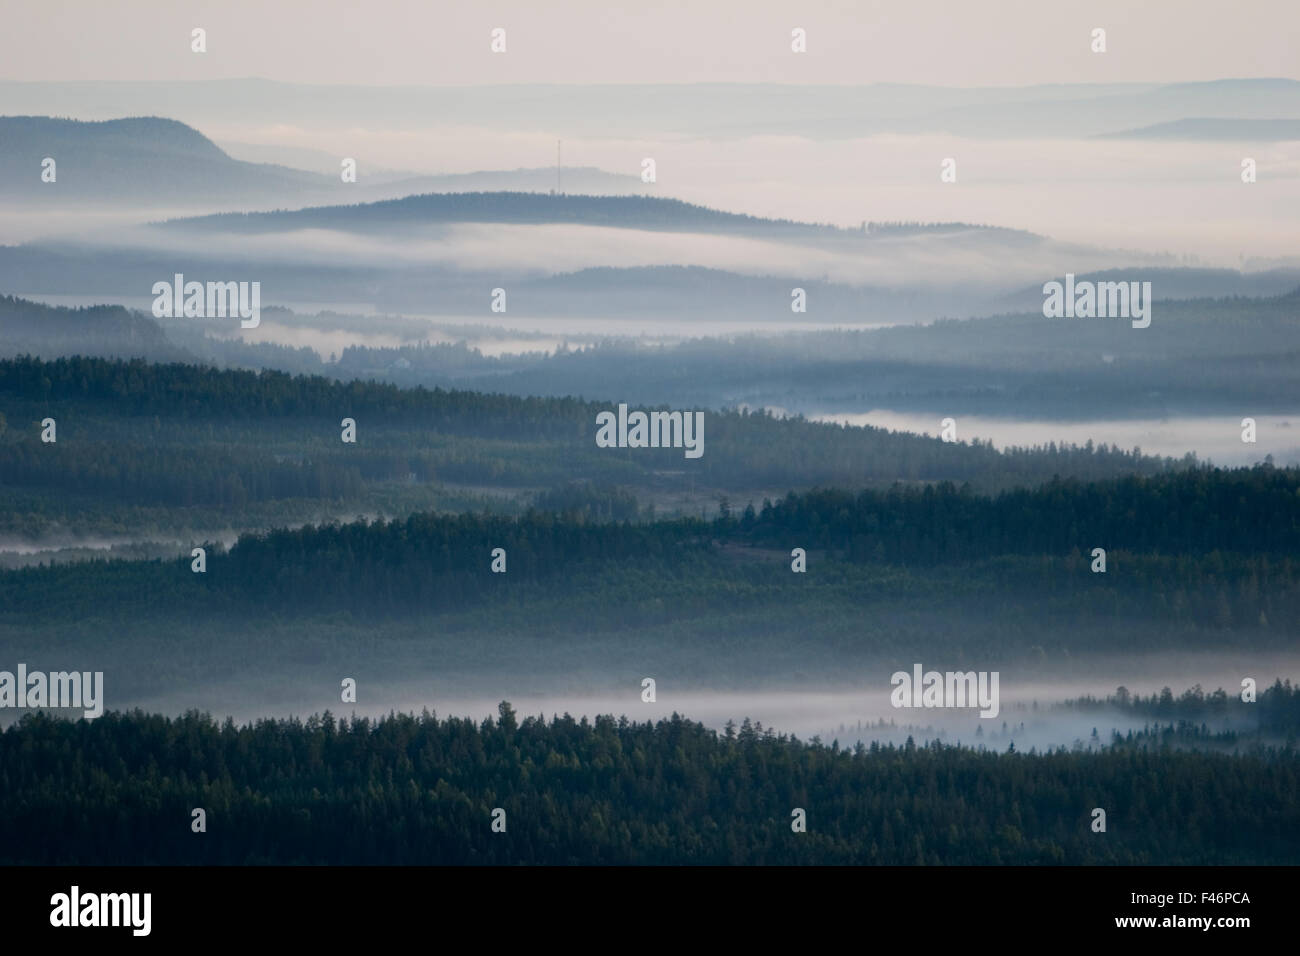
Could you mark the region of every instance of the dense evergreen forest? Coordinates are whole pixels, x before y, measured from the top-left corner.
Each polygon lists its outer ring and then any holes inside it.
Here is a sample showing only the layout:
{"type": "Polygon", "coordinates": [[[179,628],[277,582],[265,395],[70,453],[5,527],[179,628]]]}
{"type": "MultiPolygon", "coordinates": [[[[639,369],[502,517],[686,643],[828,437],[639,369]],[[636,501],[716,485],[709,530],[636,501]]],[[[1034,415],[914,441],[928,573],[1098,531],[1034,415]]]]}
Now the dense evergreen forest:
{"type": "Polygon", "coordinates": [[[720,734],[678,717],[645,724],[611,717],[522,719],[503,701],[495,721],[397,715],[376,721],[319,716],[238,726],[193,713],[177,718],[113,712],[89,723],[30,716],[0,735],[0,776],[7,802],[0,826],[1,863],[771,864],[1292,864],[1300,853],[1300,760],[1293,749],[1268,749],[1236,757],[1134,744],[1095,753],[1000,754],[937,745],[840,749],[837,744],[805,743],[745,722],[720,734]],[[1106,833],[1090,830],[1094,807],[1107,810],[1106,833]],[[191,832],[192,809],[206,810],[206,833],[191,832]],[[806,833],[791,830],[796,807],[806,811],[806,833]],[[505,833],[491,829],[496,808],[505,810],[505,833]]]}
{"type": "Polygon", "coordinates": [[[979,495],[950,483],[857,493],[829,489],[788,496],[782,501],[765,503],[760,513],[748,507],[738,520],[729,513],[721,522],[724,531],[777,546],[794,539],[845,552],[851,559],[919,563],[967,560],[990,554],[1057,554],[1103,542],[1126,551],[1188,555],[1218,551],[1293,556],[1300,554],[1300,469],[1279,469],[1264,464],[1251,469],[1198,468],[1149,478],[1129,477],[1105,482],[1053,481],[1034,489],[1015,489],[993,496],[979,495]]]}
{"type": "MultiPolygon", "coordinates": [[[[1212,596],[1225,582],[1260,611],[1271,606],[1284,613],[1295,596],[1300,548],[1300,471],[1263,466],[1247,470],[1196,469],[1167,475],[1092,483],[1062,481],[987,497],[950,484],[863,492],[815,491],[745,508],[738,517],[724,500],[717,518],[627,522],[589,521],[581,498],[554,501],[565,511],[531,511],[517,518],[479,514],[435,515],[304,527],[243,536],[227,554],[216,547],[206,574],[189,573],[189,556],[168,562],[141,562],[34,568],[0,573],[0,594],[11,613],[99,604],[116,592],[125,598],[146,594],[156,607],[170,600],[200,605],[228,601],[235,593],[254,606],[346,607],[374,612],[460,605],[502,591],[487,565],[493,547],[506,550],[510,585],[541,583],[622,565],[677,591],[688,581],[736,577],[735,560],[751,552],[775,579],[789,574],[790,551],[801,547],[837,564],[926,568],[949,565],[965,569],[999,558],[1035,557],[1040,561],[1019,565],[1035,579],[1059,578],[1048,590],[1156,594],[1180,588],[1212,596]],[[1094,546],[1109,552],[1106,575],[1089,573],[1094,546]]],[[[840,567],[834,576],[857,573],[840,567]]]]}
{"type": "Polygon", "coordinates": [[[1251,715],[1261,730],[1269,733],[1294,735],[1300,732],[1300,686],[1293,687],[1290,681],[1278,681],[1271,687],[1260,691],[1257,702],[1243,701],[1239,693],[1230,694],[1221,687],[1207,694],[1199,684],[1176,696],[1167,686],[1159,693],[1144,697],[1121,687],[1113,694],[1103,699],[1087,697],[1068,702],[1067,706],[1082,710],[1095,710],[1111,707],[1130,713],[1150,716],[1158,720],[1175,720],[1218,719],[1251,715]]]}
{"type": "MultiPolygon", "coordinates": [[[[712,520],[619,521],[587,513],[599,503],[576,491],[553,511],[535,510],[518,517],[473,513],[303,526],[241,537],[230,550],[210,544],[204,573],[193,573],[190,559],[90,561],[0,572],[0,659],[105,670],[117,701],[149,699],[161,689],[183,695],[213,684],[284,680],[324,708],[341,675],[364,671],[372,689],[415,671],[477,684],[486,693],[524,673],[579,687],[586,680],[629,680],[650,673],[683,687],[824,686],[891,672],[900,661],[990,662],[1076,674],[1098,655],[1171,652],[1251,653],[1294,649],[1291,623],[1300,618],[1300,573],[1295,542],[1300,473],[1263,466],[1239,471],[1208,470],[1098,483],[1053,482],[1037,489],[986,496],[947,486],[862,493],[812,492],[738,512],[729,504],[712,520]],[[791,550],[807,548],[807,573],[792,573],[791,550]],[[1107,548],[1107,572],[1091,571],[1093,546],[1107,548]],[[506,551],[506,573],[492,573],[494,547],[506,551]]],[[[611,495],[610,510],[631,503],[611,495]]]]}
{"type": "Polygon", "coordinates": [[[875,428],[851,428],[740,410],[705,413],[704,457],[686,460],[681,449],[602,449],[595,447],[596,414],[614,406],[576,398],[530,398],[460,390],[401,388],[388,384],[198,366],[89,358],[45,359],[22,357],[0,363],[0,488],[15,501],[0,529],[35,535],[56,524],[93,529],[115,505],[154,509],[150,520],[185,520],[177,509],[198,508],[223,512],[225,522],[239,522],[245,508],[271,502],[324,502],[359,513],[405,513],[438,507],[449,486],[530,498],[580,480],[622,486],[659,511],[700,514],[722,495],[773,496],[817,486],[859,487],[903,481],[956,481],[986,490],[1040,482],[1059,474],[1091,479],[1134,473],[1158,474],[1190,465],[1108,447],[1051,446],[1000,452],[985,443],[956,443],[875,428]],[[339,441],[344,417],[357,422],[357,443],[339,441]],[[42,442],[40,421],[57,421],[57,443],[42,442]]]}

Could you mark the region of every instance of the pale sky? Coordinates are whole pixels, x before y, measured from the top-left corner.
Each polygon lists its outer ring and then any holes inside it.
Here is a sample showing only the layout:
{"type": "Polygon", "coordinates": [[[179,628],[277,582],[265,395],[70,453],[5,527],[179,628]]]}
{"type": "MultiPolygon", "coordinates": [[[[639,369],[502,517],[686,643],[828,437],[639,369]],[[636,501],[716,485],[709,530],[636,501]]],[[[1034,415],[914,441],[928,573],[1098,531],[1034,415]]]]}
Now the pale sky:
{"type": "Polygon", "coordinates": [[[1293,0],[738,0],[205,0],[0,0],[0,80],[179,80],[258,77],[301,83],[390,84],[779,82],[850,84],[884,82],[963,86],[1090,82],[1171,82],[1247,77],[1300,77],[1300,2],[1293,0]],[[1088,47],[1094,27],[1107,30],[1107,53],[1094,55],[1088,47]],[[807,54],[790,53],[791,29],[807,30],[807,54]],[[490,53],[490,30],[506,29],[507,53],[490,53]],[[207,29],[207,53],[190,52],[192,28],[207,29]]]}

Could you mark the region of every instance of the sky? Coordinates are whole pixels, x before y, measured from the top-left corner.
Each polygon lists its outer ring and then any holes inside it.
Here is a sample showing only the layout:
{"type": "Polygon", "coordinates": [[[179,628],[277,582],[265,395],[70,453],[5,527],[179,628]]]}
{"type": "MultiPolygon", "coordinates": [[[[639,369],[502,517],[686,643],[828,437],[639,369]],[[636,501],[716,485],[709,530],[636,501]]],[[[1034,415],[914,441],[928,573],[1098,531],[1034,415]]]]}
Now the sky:
{"type": "Polygon", "coordinates": [[[1247,77],[1300,78],[1300,4],[1293,0],[793,0],[510,0],[112,0],[0,0],[0,80],[181,80],[258,77],[301,83],[400,84],[776,82],[850,84],[885,82],[964,87],[1090,82],[1172,82],[1247,77]],[[190,52],[191,29],[207,30],[207,53],[190,52]],[[791,54],[791,30],[807,30],[807,53],[791,54]],[[1106,29],[1107,53],[1091,53],[1091,31],[1106,29]],[[491,53],[491,30],[506,29],[506,53],[491,53]]]}

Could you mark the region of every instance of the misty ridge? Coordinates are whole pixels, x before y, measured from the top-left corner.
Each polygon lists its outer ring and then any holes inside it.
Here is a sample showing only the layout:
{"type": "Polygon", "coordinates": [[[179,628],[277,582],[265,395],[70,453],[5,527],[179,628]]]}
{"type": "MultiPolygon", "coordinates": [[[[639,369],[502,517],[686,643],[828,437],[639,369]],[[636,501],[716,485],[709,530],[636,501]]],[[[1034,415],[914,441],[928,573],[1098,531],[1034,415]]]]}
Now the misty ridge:
{"type": "Polygon", "coordinates": [[[937,422],[960,401],[967,414],[1023,418],[1025,406],[1064,420],[1230,416],[1247,406],[1258,415],[1287,415],[1300,404],[1300,382],[1296,381],[1297,292],[1275,296],[1202,298],[1157,303],[1157,320],[1138,336],[1122,321],[1044,320],[1040,312],[886,328],[750,331],[723,336],[692,335],[688,326],[659,329],[658,335],[522,330],[528,319],[507,314],[496,317],[500,325],[426,315],[313,313],[266,307],[256,333],[235,328],[232,319],[163,319],[117,306],[52,307],[12,297],[0,298],[1,355],[95,355],[195,362],[230,368],[269,369],[335,378],[385,381],[402,386],[444,387],[558,397],[576,394],[655,405],[681,401],[711,408],[745,407],[827,418],[867,408],[932,414],[937,422]]]}
{"type": "Polygon", "coordinates": [[[1176,140],[1192,142],[1218,140],[1230,141],[1281,142],[1300,140],[1300,121],[1293,119],[1225,119],[1189,118],[1116,133],[1103,134],[1101,138],[1124,139],[1176,140]]]}
{"type": "Polygon", "coordinates": [[[711,137],[730,137],[780,133],[829,138],[924,131],[960,132],[986,137],[1091,136],[1195,117],[1300,119],[1300,81],[1277,79],[1224,79],[1205,82],[1058,84],[961,88],[889,83],[854,85],[710,83],[688,84],[506,84],[472,87],[391,87],[379,98],[368,88],[338,84],[295,84],[262,79],[204,80],[182,84],[119,81],[110,88],[91,82],[0,82],[0,111],[109,119],[123,114],[158,115],[179,112],[197,123],[278,122],[290,115],[306,126],[329,130],[334,123],[408,128],[426,124],[429,116],[463,129],[486,125],[517,132],[562,130],[573,135],[597,132],[620,137],[667,133],[711,137]],[[634,116],[625,107],[633,96],[638,106],[634,116]]]}
{"type": "MultiPolygon", "coordinates": [[[[1126,259],[1113,251],[1082,249],[1013,230],[960,224],[868,223],[854,229],[732,214],[666,198],[643,196],[610,197],[521,193],[461,193],[412,196],[370,204],[182,219],[149,226],[100,227],[81,236],[54,237],[0,250],[0,281],[18,291],[58,294],[95,292],[136,297],[136,282],[174,268],[181,255],[189,271],[256,275],[281,302],[355,299],[358,289],[376,305],[460,314],[478,311],[492,283],[509,282],[524,308],[537,315],[613,317],[621,313],[729,316],[751,320],[788,318],[790,289],[800,287],[814,297],[814,313],[824,321],[914,320],[987,303],[1032,279],[1085,261],[1114,268],[1126,259]],[[984,278],[989,263],[1018,263],[1000,286],[984,278]],[[939,261],[949,271],[949,280],[930,289],[939,261]]],[[[111,180],[137,181],[123,168],[111,180]]],[[[1178,295],[1176,283],[1168,282],[1167,295],[1178,295]]]]}
{"type": "MultiPolygon", "coordinates": [[[[236,180],[273,176],[279,196],[246,195],[243,209],[338,203],[340,160],[355,157],[360,173],[343,194],[350,201],[390,198],[433,190],[522,189],[576,193],[647,192],[760,215],[856,226],[864,219],[988,222],[1048,234],[1086,231],[1094,245],[1127,233],[1130,249],[1149,244],[1132,226],[1095,230],[1097,202],[1119,195],[1108,219],[1137,206],[1177,218],[1189,205],[1213,206],[1215,217],[1229,218],[1229,197],[1205,190],[1222,158],[1222,132],[1212,126],[1190,127],[1189,139],[1162,147],[1158,140],[1136,141],[1131,150],[1093,138],[1158,124],[1284,122],[1300,119],[1298,84],[1290,80],[1237,80],[1166,84],[1082,84],[1012,88],[949,89],[888,84],[837,87],[728,84],[387,89],[381,97],[364,88],[231,80],[179,84],[118,83],[109,91],[94,84],[0,82],[0,113],[20,114],[3,122],[52,122],[31,114],[79,118],[71,127],[80,142],[67,173],[86,185],[80,166],[111,167],[116,173],[97,190],[103,196],[131,187],[133,166],[103,131],[115,121],[168,124],[144,117],[174,117],[210,134],[190,134],[196,168],[183,194],[167,195],[177,171],[159,177],[157,194],[134,197],[136,221],[143,205],[165,208],[168,215],[241,208],[227,200],[236,180]],[[954,194],[921,187],[921,171],[954,154],[961,160],[961,215],[952,215],[954,194]],[[646,153],[658,156],[666,174],[649,187],[636,176],[646,153]],[[255,160],[212,165],[211,142],[255,160]],[[1017,181],[1024,202],[1010,218],[1001,183],[1017,181]],[[310,198],[286,179],[285,172],[333,189],[310,198]],[[542,173],[556,157],[556,139],[566,141],[560,182],[542,173]],[[474,172],[501,168],[504,155],[528,175],[474,172]],[[1098,168],[1114,170],[1108,190],[1094,188],[1098,168]],[[1149,185],[1139,195],[1122,186],[1122,181],[1149,185]],[[815,181],[805,175],[810,162],[823,172],[815,181]],[[296,117],[294,129],[284,129],[284,116],[296,117]],[[983,184],[993,190],[971,204],[983,184]]],[[[1294,141],[1252,137],[1256,127],[1238,127],[1243,155],[1256,155],[1276,189],[1297,177],[1294,141]]],[[[20,191],[52,212],[61,200],[21,166],[2,188],[20,191]]],[[[9,151],[38,163],[51,152],[22,136],[6,136],[9,151]]],[[[1203,235],[1194,241],[1236,259],[1237,249],[1203,235]]],[[[1160,236],[1166,248],[1193,238],[1169,230],[1160,236]]],[[[177,134],[158,132],[155,136],[175,154],[177,134]]],[[[27,229],[46,232],[55,227],[28,217],[27,229]]],[[[1258,245],[1235,228],[1228,242],[1258,245]]]]}
{"type": "MultiPolygon", "coordinates": [[[[718,183],[699,162],[659,183],[588,167],[544,169],[409,176],[383,163],[356,178],[235,159],[195,128],[157,117],[83,121],[19,115],[1,118],[7,200],[16,204],[12,229],[36,236],[25,244],[0,247],[0,288],[25,295],[100,295],[137,305],[140,285],[173,273],[256,274],[274,302],[364,302],[372,308],[460,316],[482,313],[486,292],[505,283],[517,314],[570,319],[671,316],[789,323],[791,289],[805,289],[811,305],[798,321],[844,324],[913,322],[1032,308],[1038,288],[1053,277],[1137,270],[1156,275],[1162,300],[1225,294],[1275,295],[1295,287],[1300,270],[1286,255],[1240,257],[1248,271],[1205,274],[1178,255],[1114,247],[1117,233],[1102,244],[1055,238],[983,219],[922,221],[881,216],[878,200],[853,215],[843,198],[820,223],[821,201],[806,202],[801,217],[728,211],[687,198],[703,189],[724,198],[747,186],[744,166],[732,187],[718,183]],[[59,213],[42,225],[21,211],[29,204],[54,213],[65,198],[88,211],[83,225],[59,213]],[[50,153],[63,154],[63,178],[51,181],[28,174],[54,159],[50,153]],[[241,211],[195,217],[192,213],[214,207],[241,211]],[[507,191],[464,192],[488,184],[507,191]],[[164,220],[143,224],[151,208],[164,220]]],[[[1136,100],[1168,113],[1198,104],[1202,112],[1230,103],[1284,115],[1295,108],[1294,84],[1267,80],[1159,88],[1038,89],[1013,92],[879,89],[885,116],[965,114],[980,100],[991,109],[1022,111],[1035,101],[1069,111],[1136,100]]],[[[977,156],[976,179],[1018,179],[1061,210],[1068,228],[1077,224],[1080,182],[1050,154],[995,164],[977,156]],[[1045,165],[1060,185],[1041,184],[1045,165]]],[[[720,96],[744,103],[765,92],[781,104],[796,101],[810,91],[722,87],[696,89],[703,99],[720,96]]],[[[1293,178],[1295,163],[1283,140],[1278,152],[1260,159],[1270,177],[1293,178]]],[[[170,109],[203,88],[208,105],[248,84],[188,85],[170,109]]],[[[293,147],[285,154],[321,167],[323,151],[293,147]]],[[[829,177],[850,190],[854,167],[840,163],[829,177]]],[[[930,207],[913,182],[904,181],[903,201],[930,207]]],[[[41,86],[4,87],[37,103],[41,86]]],[[[1184,161],[1172,178],[1205,177],[1184,161]]],[[[823,104],[846,94],[818,87],[823,104]]],[[[598,88],[577,88],[574,98],[603,95],[598,88]]],[[[545,105],[548,94],[533,90],[526,101],[545,105]]],[[[681,92],[665,88],[649,95],[680,99],[681,92]]],[[[1129,163],[1135,158],[1102,156],[1097,161],[1129,163]]],[[[478,89],[471,94],[497,98],[501,92],[478,89]]],[[[278,86],[258,88],[271,101],[278,86]]],[[[890,136],[907,132],[891,119],[890,136]]],[[[777,171],[754,169],[768,181],[777,171]]],[[[773,122],[791,120],[777,109],[773,122]]],[[[116,91],[130,101],[130,85],[116,91]]]]}
{"type": "MultiPolygon", "coordinates": [[[[0,116],[0,199],[19,205],[127,208],[242,206],[250,203],[277,206],[288,200],[323,202],[336,193],[339,160],[329,174],[272,162],[252,162],[235,158],[197,130],[174,119],[149,116],[90,121],[41,116],[0,116]],[[38,169],[46,158],[60,156],[77,158],[64,164],[58,191],[45,190],[27,174],[34,162],[38,169]]],[[[379,172],[376,183],[357,184],[359,193],[372,199],[407,195],[435,189],[462,191],[487,185],[500,189],[555,188],[554,169],[520,169],[511,171],[425,176],[412,173],[379,172]]],[[[630,191],[638,180],[631,176],[620,177],[590,167],[565,171],[570,186],[598,192],[630,191]]],[[[320,161],[307,152],[308,160],[318,165],[320,161]]]]}

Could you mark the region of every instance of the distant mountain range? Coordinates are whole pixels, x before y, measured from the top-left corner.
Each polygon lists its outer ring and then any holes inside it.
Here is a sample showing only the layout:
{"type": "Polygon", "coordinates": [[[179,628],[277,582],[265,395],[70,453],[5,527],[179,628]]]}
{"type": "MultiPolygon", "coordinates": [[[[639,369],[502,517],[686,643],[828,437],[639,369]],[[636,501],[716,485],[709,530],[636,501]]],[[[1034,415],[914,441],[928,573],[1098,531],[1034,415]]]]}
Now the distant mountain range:
{"type": "Polygon", "coordinates": [[[152,116],[91,122],[36,116],[4,116],[0,118],[0,196],[7,200],[38,199],[46,202],[119,203],[141,200],[202,202],[272,200],[326,185],[322,176],[280,166],[236,161],[196,130],[177,121],[152,116]],[[43,162],[54,159],[54,182],[42,181],[43,162]]]}
{"type": "MultiPolygon", "coordinates": [[[[645,188],[637,175],[612,173],[592,166],[549,166],[430,175],[407,170],[392,169],[370,163],[363,157],[352,157],[357,161],[358,183],[368,199],[386,198],[425,192],[519,191],[548,193],[552,191],[599,195],[643,192],[645,188]],[[373,195],[377,190],[384,195],[373,195]]],[[[222,146],[230,156],[244,161],[284,165],[324,175],[333,181],[339,178],[341,157],[323,150],[252,143],[226,143],[222,146]]]]}
{"type": "MultiPolygon", "coordinates": [[[[344,183],[335,175],[235,159],[194,128],[173,120],[149,117],[90,122],[35,116],[0,117],[0,202],[70,204],[73,211],[101,200],[138,222],[159,209],[203,209],[205,213],[137,227],[0,247],[0,290],[9,293],[99,297],[142,307],[154,283],[180,272],[201,279],[244,277],[262,283],[263,304],[365,303],[379,309],[437,315],[482,316],[492,288],[508,282],[511,313],[541,317],[643,318],[658,313],[680,319],[854,324],[905,322],[1040,308],[1042,280],[1141,268],[1161,299],[1230,294],[1271,295],[1295,287],[1295,270],[1260,273],[1175,269],[1173,257],[1073,245],[1021,230],[964,223],[865,223],[855,228],[733,213],[675,199],[637,194],[640,179],[589,168],[560,170],[561,193],[553,193],[554,170],[543,168],[408,178],[396,170],[382,171],[390,180],[373,187],[344,183]],[[587,181],[616,195],[573,194],[567,189],[587,181]],[[792,311],[792,289],[808,293],[808,313],[792,311]],[[40,179],[44,157],[57,161],[57,182],[40,179]],[[474,255],[448,255],[463,233],[469,239],[474,255]],[[688,247],[676,235],[719,237],[688,247]],[[641,234],[611,243],[608,228],[641,234]],[[385,190],[402,192],[397,198],[373,198],[385,190]],[[464,190],[500,184],[521,188],[464,190]],[[514,228],[574,226],[572,230],[514,228]]],[[[935,90],[904,90],[898,108],[943,99],[935,90]]],[[[1231,98],[1235,85],[1202,84],[1205,97],[1231,98]]],[[[1296,84],[1269,81],[1259,88],[1282,100],[1296,84]]],[[[1097,95],[1138,96],[1138,90],[1107,90],[1097,95]]],[[[1153,88],[1140,95],[1175,96],[1165,88],[1153,88]]],[[[1038,91],[1061,103],[1061,89],[1038,91]]],[[[992,96],[998,103],[1016,100],[1010,93],[992,96]]]]}
{"type": "Polygon", "coordinates": [[[898,84],[846,85],[715,84],[501,85],[475,87],[388,87],[378,97],[374,87],[288,84],[258,78],[184,83],[0,82],[0,113],[34,113],[104,119],[127,112],[181,116],[193,124],[282,123],[288,116],[301,126],[427,129],[431,124],[542,133],[553,136],[643,137],[673,134],[725,138],[775,134],[834,140],[886,133],[941,133],[981,138],[1088,137],[1205,116],[1300,120],[1300,83],[1287,79],[1233,79],[1188,83],[1065,84],[961,89],[898,84]]]}
{"type": "Polygon", "coordinates": [[[1194,141],[1270,142],[1300,140],[1300,119],[1189,118],[1115,133],[1104,134],[1098,138],[1113,139],[1136,139],[1194,141]]]}
{"type": "MultiPolygon", "coordinates": [[[[429,176],[381,169],[373,175],[359,163],[357,183],[344,183],[340,175],[342,158],[312,151],[247,148],[251,154],[274,155],[280,152],[312,163],[311,171],[273,163],[235,159],[196,129],[175,120],[151,116],[85,122],[44,116],[0,116],[0,200],[48,205],[145,205],[200,209],[296,206],[335,202],[342,196],[370,201],[430,192],[479,190],[554,191],[558,170],[548,167],[429,176]],[[41,178],[46,158],[54,160],[54,182],[41,178]]],[[[640,189],[639,177],[606,172],[593,167],[562,167],[558,178],[564,190],[596,194],[627,194],[640,189]]]]}

